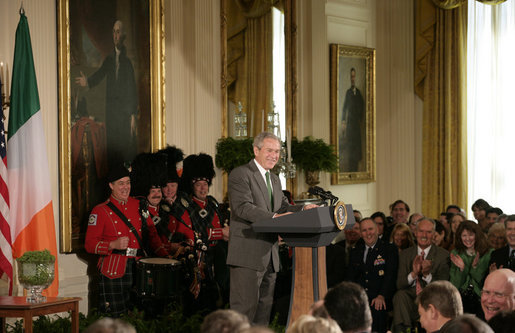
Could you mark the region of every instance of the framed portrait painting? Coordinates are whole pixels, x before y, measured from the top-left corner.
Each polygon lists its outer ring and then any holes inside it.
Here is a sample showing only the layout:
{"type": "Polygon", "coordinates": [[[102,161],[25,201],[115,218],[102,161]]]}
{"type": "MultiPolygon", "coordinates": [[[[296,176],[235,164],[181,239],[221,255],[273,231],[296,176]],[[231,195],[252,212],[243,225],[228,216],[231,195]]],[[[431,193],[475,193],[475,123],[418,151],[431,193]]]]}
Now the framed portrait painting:
{"type": "Polygon", "coordinates": [[[128,165],[137,153],[153,151],[163,146],[164,136],[164,28],[162,0],[58,0],[59,113],[60,196],[61,252],[76,252],[83,248],[89,213],[94,206],[107,199],[109,191],[106,177],[110,168],[123,163],[128,165]]]}
{"type": "Polygon", "coordinates": [[[332,174],[332,184],[343,184],[371,182],[375,180],[375,50],[369,48],[348,46],[337,44],[330,44],[330,120],[331,142],[337,149],[339,164],[338,172],[332,174]]]}

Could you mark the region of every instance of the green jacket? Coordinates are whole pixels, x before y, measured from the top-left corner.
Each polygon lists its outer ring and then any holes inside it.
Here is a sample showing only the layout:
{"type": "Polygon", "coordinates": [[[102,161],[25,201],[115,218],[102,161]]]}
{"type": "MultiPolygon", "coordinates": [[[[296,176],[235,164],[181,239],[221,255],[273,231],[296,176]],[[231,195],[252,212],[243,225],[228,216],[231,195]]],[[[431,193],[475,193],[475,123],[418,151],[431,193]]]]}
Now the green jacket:
{"type": "Polygon", "coordinates": [[[490,257],[493,250],[489,249],[482,257],[480,257],[478,265],[474,268],[471,266],[475,256],[470,256],[466,253],[458,253],[457,250],[452,250],[451,254],[458,255],[463,259],[465,266],[464,270],[462,272],[451,260],[450,277],[450,282],[461,292],[466,290],[469,285],[472,285],[475,293],[479,298],[483,285],[484,279],[488,273],[490,257]]]}

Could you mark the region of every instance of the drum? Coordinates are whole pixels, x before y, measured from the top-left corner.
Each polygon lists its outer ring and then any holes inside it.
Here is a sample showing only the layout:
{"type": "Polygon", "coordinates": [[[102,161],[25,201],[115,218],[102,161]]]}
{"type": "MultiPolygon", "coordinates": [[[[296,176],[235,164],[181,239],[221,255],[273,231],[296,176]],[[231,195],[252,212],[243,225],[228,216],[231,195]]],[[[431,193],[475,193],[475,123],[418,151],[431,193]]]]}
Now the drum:
{"type": "Polygon", "coordinates": [[[139,296],[148,297],[160,297],[164,298],[171,297],[177,297],[180,295],[182,283],[182,263],[178,260],[166,258],[143,258],[138,260],[136,266],[136,274],[135,279],[137,292],[139,296]]]}

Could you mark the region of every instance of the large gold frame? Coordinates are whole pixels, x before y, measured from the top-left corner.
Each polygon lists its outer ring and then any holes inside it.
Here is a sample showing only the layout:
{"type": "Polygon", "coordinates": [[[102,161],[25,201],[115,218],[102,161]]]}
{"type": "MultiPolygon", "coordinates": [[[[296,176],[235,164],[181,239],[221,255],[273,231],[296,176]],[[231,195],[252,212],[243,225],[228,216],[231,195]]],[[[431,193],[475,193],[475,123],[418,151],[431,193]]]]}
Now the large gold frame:
{"type": "MultiPolygon", "coordinates": [[[[58,49],[59,71],[59,155],[60,179],[59,183],[60,205],[60,252],[75,252],[83,247],[72,233],[72,212],[71,151],[71,139],[70,135],[71,127],[71,87],[72,81],[70,69],[70,35],[69,0],[58,0],[58,49]]],[[[150,143],[152,152],[163,147],[165,139],[165,34],[163,0],[146,0],[149,4],[149,14],[150,66],[149,70],[150,76],[150,89],[149,93],[151,110],[150,143]]]]}
{"type": "MultiPolygon", "coordinates": [[[[297,137],[297,89],[298,85],[297,80],[297,46],[296,42],[297,38],[296,0],[284,0],[285,20],[286,66],[286,128],[291,128],[293,137],[297,137]]],[[[227,5],[228,0],[220,0],[221,32],[221,55],[222,65],[221,69],[222,115],[222,138],[228,137],[228,105],[227,100],[228,96],[227,85],[227,5]]],[[[297,184],[296,178],[292,179],[287,178],[287,189],[295,196],[297,184]]],[[[227,175],[224,173],[223,192],[227,193],[227,175]]]]}
{"type": "Polygon", "coordinates": [[[355,69],[361,73],[364,83],[355,86],[363,87],[365,111],[365,118],[362,130],[362,136],[365,140],[364,145],[362,142],[362,151],[363,161],[361,161],[359,170],[355,172],[343,172],[341,165],[339,172],[333,173],[331,179],[332,184],[341,184],[364,183],[375,181],[376,159],[375,128],[375,50],[370,48],[349,46],[337,44],[330,44],[330,119],[331,143],[336,147],[339,160],[343,158],[341,154],[340,140],[341,126],[339,114],[345,98],[345,90],[349,85],[348,83],[351,64],[363,64],[355,69]],[[343,78],[344,82],[340,82],[343,78]]]}

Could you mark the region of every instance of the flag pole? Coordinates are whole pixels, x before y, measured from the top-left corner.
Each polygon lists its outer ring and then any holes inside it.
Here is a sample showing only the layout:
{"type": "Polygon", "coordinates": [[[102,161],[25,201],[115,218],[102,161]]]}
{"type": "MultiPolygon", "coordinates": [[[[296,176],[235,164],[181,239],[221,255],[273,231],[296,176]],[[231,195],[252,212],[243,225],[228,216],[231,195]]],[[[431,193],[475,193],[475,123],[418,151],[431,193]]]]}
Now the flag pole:
{"type": "Polygon", "coordinates": [[[25,13],[25,11],[23,5],[23,0],[21,2],[20,10],[19,8],[19,13],[20,15],[24,15],[25,13]]]}

